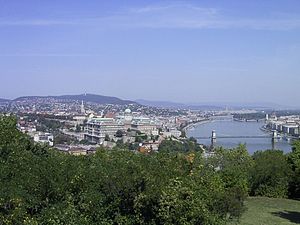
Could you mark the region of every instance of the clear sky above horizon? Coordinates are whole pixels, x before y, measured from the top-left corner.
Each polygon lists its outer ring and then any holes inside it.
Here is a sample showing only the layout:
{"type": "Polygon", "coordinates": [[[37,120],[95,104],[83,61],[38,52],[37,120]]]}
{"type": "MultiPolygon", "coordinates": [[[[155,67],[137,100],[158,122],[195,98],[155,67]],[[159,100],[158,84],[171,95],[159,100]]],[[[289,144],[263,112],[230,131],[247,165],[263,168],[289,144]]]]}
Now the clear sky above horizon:
{"type": "Polygon", "coordinates": [[[283,105],[300,106],[300,0],[251,0],[247,1],[233,0],[175,1],[143,1],[49,0],[45,1],[35,0],[0,0],[0,98],[13,98],[26,95],[52,95],[90,93],[115,96],[127,99],[167,100],[179,102],[272,102],[283,105]]]}

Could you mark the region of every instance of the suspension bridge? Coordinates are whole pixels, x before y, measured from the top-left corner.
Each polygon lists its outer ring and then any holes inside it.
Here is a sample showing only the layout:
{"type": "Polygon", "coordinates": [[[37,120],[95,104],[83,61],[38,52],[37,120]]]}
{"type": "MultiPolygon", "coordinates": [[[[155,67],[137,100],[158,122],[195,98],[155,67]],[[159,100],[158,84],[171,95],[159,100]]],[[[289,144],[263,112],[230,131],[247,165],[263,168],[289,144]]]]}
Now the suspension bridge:
{"type": "MultiPolygon", "coordinates": [[[[251,138],[271,138],[271,135],[267,135],[251,136],[253,135],[245,136],[233,136],[227,135],[229,136],[221,136],[215,137],[216,140],[216,138],[220,139],[231,138],[229,139],[234,138],[238,138],[242,139],[246,138],[244,139],[251,138]]],[[[212,136],[192,136],[196,139],[212,139],[212,136]]]]}
{"type": "Polygon", "coordinates": [[[215,130],[213,130],[211,136],[192,136],[196,139],[211,139],[212,141],[216,141],[216,139],[231,139],[235,138],[240,139],[257,138],[268,138],[266,139],[272,138],[272,140],[274,140],[278,138],[277,133],[276,131],[272,131],[272,134],[254,135],[227,135],[221,134],[217,136],[215,130]]]}

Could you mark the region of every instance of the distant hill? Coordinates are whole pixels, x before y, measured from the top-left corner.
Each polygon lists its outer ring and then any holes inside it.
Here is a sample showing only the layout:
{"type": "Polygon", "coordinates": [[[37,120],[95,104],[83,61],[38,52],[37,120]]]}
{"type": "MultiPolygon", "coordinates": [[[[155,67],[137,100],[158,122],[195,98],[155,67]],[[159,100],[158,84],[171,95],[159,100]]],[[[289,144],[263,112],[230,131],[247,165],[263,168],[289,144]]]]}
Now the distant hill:
{"type": "Polygon", "coordinates": [[[165,108],[178,108],[182,109],[188,107],[185,104],[172,102],[166,101],[152,101],[141,99],[137,99],[139,100],[134,100],[138,103],[142,105],[154,107],[165,108]]]}
{"type": "Polygon", "coordinates": [[[235,109],[239,110],[240,109],[246,109],[265,110],[279,110],[292,109],[295,107],[287,106],[286,106],[270,102],[252,102],[254,103],[249,102],[245,103],[233,102],[223,102],[221,103],[212,103],[210,104],[216,105],[223,108],[235,109]]]}
{"type": "Polygon", "coordinates": [[[51,96],[25,96],[14,99],[13,101],[30,101],[30,100],[34,101],[34,100],[50,98],[56,100],[65,100],[90,102],[101,104],[113,104],[120,105],[133,104],[137,104],[136,102],[128,100],[123,100],[119,98],[115,97],[98,95],[92,94],[82,94],[78,95],[71,95],[51,96]]]}
{"type": "Polygon", "coordinates": [[[135,101],[139,103],[139,104],[148,106],[161,108],[178,109],[182,109],[201,110],[220,110],[224,108],[225,107],[215,106],[217,105],[199,104],[186,104],[173,102],[165,101],[152,101],[141,99],[139,99],[135,101]]]}
{"type": "Polygon", "coordinates": [[[11,100],[0,98],[0,102],[2,103],[11,101],[11,100]]]}
{"type": "Polygon", "coordinates": [[[141,99],[136,100],[136,102],[143,105],[162,108],[179,109],[203,110],[223,110],[227,108],[237,110],[246,108],[249,109],[281,109],[293,109],[293,107],[278,105],[280,104],[271,103],[267,102],[257,103],[245,103],[223,102],[217,102],[195,103],[181,103],[166,101],[152,101],[141,99]]]}

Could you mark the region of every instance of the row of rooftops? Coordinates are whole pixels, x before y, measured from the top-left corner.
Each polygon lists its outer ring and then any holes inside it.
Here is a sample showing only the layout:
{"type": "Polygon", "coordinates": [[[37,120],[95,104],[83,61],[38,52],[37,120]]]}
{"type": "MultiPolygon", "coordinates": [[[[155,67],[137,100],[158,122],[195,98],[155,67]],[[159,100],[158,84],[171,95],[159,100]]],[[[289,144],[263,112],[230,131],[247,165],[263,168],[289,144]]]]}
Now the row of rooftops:
{"type": "MultiPolygon", "coordinates": [[[[121,117],[117,117],[116,119],[112,118],[107,118],[97,117],[93,117],[95,118],[90,118],[87,123],[90,124],[108,125],[113,124],[117,124],[122,125],[126,123],[125,119],[121,117]]],[[[159,124],[159,121],[155,121],[150,119],[151,118],[143,117],[133,117],[131,121],[130,120],[131,124],[138,125],[142,125],[149,124],[154,125],[159,124]]]]}

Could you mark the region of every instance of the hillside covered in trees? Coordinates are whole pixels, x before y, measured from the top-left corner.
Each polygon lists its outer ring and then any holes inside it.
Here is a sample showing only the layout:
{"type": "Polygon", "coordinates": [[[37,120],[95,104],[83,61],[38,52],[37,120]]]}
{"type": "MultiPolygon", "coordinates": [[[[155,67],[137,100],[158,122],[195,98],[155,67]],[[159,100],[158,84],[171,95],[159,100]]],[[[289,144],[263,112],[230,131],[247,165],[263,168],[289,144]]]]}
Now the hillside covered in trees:
{"type": "Polygon", "coordinates": [[[251,157],[243,145],[231,150],[218,149],[214,155],[205,159],[200,151],[183,151],[173,143],[166,143],[159,152],[148,155],[137,153],[124,148],[116,148],[112,150],[100,149],[93,155],[81,156],[75,156],[62,153],[48,147],[33,143],[28,136],[18,131],[16,127],[16,120],[12,117],[0,116],[0,224],[219,224],[225,224],[230,221],[239,219],[245,209],[244,202],[248,195],[287,198],[300,198],[300,142],[294,142],[292,153],[286,155],[281,151],[270,150],[257,152],[251,157]],[[173,152],[169,146],[175,147],[173,152]]]}

